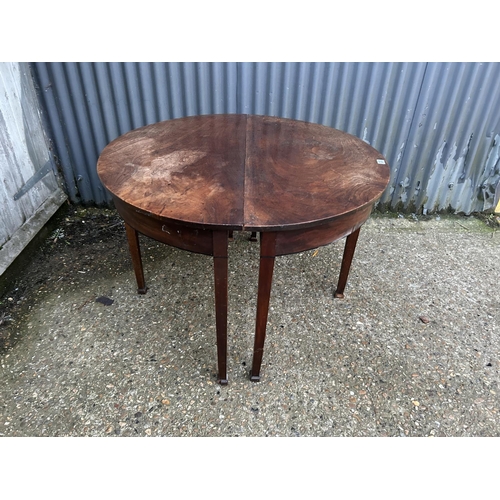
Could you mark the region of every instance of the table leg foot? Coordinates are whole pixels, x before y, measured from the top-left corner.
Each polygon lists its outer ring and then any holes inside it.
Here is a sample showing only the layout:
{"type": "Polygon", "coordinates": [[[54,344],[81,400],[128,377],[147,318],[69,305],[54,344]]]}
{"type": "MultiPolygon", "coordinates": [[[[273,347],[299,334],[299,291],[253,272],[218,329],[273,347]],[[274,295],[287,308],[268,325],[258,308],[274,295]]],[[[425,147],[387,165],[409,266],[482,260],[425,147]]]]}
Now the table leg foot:
{"type": "Polygon", "coordinates": [[[138,294],[144,294],[147,292],[147,288],[145,282],[141,255],[139,241],[138,233],[135,229],[125,222],[126,233],[135,274],[138,288],[138,294]]]}
{"type": "Polygon", "coordinates": [[[222,385],[227,385],[227,319],[228,297],[228,231],[213,231],[213,252],[214,270],[215,292],[216,333],[218,373],[218,383],[222,385]]]}
{"type": "Polygon", "coordinates": [[[276,233],[272,232],[263,232],[260,236],[260,257],[258,289],[257,311],[253,359],[250,379],[255,382],[260,381],[260,371],[263,355],[269,306],[272,281],[275,257],[276,233]]]}
{"type": "Polygon", "coordinates": [[[334,298],[344,298],[344,291],[347,281],[357,241],[359,236],[360,228],[354,231],[354,232],[347,236],[344,251],[339,279],[338,283],[337,288],[334,294],[334,298]]]}

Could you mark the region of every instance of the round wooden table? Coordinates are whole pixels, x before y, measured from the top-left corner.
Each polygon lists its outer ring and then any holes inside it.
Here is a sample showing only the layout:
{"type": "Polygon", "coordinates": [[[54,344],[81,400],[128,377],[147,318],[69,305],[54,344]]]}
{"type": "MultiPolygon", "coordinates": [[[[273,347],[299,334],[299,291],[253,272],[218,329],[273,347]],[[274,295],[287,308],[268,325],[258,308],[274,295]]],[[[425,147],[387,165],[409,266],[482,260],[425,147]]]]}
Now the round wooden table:
{"type": "Polygon", "coordinates": [[[275,257],[316,248],[347,236],[338,284],[334,296],[342,298],[360,229],[388,184],[390,171],[385,158],[376,150],[358,138],[330,127],[295,120],[264,116],[228,114],[196,116],[161,122],[128,132],[106,146],[98,160],[97,169],[101,181],[111,194],[116,208],[124,220],[139,293],[146,293],[138,233],[181,249],[213,256],[214,262],[218,382],[227,385],[227,366],[228,241],[235,229],[260,233],[260,260],[255,338],[251,380],[259,381],[275,257]]]}

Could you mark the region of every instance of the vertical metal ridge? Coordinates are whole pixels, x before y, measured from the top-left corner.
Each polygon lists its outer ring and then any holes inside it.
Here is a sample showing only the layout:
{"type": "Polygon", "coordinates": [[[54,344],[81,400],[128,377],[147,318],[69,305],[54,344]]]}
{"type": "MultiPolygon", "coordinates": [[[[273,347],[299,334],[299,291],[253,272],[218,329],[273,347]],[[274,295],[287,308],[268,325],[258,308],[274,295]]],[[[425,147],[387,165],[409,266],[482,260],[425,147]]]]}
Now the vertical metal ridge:
{"type": "Polygon", "coordinates": [[[153,67],[155,82],[155,102],[157,107],[158,121],[162,121],[167,120],[172,117],[172,106],[169,98],[168,89],[166,65],[159,63],[154,63],[154,69],[153,67]]]}
{"type": "Polygon", "coordinates": [[[78,198],[76,184],[75,186],[72,165],[72,161],[68,149],[62,125],[61,115],[53,88],[48,65],[41,63],[37,63],[33,65],[33,73],[39,88],[39,98],[47,116],[46,119],[49,129],[49,134],[54,143],[55,149],[52,153],[57,156],[58,163],[62,171],[66,189],[69,197],[72,202],[77,202],[78,198]]]}
{"type": "Polygon", "coordinates": [[[141,62],[138,66],[139,79],[141,92],[141,101],[143,105],[143,114],[144,118],[140,123],[149,124],[155,123],[159,121],[158,106],[156,105],[155,98],[156,93],[155,88],[155,82],[153,72],[153,63],[149,62],[141,62]]]}
{"type": "Polygon", "coordinates": [[[196,75],[198,83],[199,101],[200,114],[209,114],[213,111],[213,106],[211,98],[212,92],[212,86],[214,83],[214,77],[212,72],[210,68],[206,63],[196,63],[196,75]]]}
{"type": "Polygon", "coordinates": [[[59,96],[61,101],[60,106],[66,137],[73,159],[74,178],[79,191],[87,199],[94,199],[94,194],[90,184],[90,179],[85,173],[85,167],[88,163],[88,150],[94,148],[92,144],[88,144],[87,150],[83,143],[89,134],[88,126],[86,128],[81,118],[81,111],[82,99],[77,99],[74,95],[84,95],[77,83],[78,78],[76,72],[75,63],[56,63],[51,67],[54,69],[52,76],[55,85],[60,89],[59,96]],[[74,109],[79,104],[79,109],[74,109]]]}
{"type": "Polygon", "coordinates": [[[95,87],[92,81],[92,76],[82,64],[73,63],[72,70],[70,77],[74,79],[72,83],[74,90],[71,95],[73,105],[76,110],[77,126],[80,132],[82,139],[82,145],[84,157],[82,163],[77,165],[78,169],[78,174],[81,180],[89,189],[92,194],[93,199],[100,203],[104,201],[103,196],[103,190],[100,186],[100,182],[98,178],[96,169],[87,169],[86,166],[92,162],[95,157],[99,155],[100,149],[97,143],[102,135],[102,129],[99,131],[99,123],[98,112],[94,112],[96,103],[94,92],[95,87]],[[83,100],[78,98],[79,92],[83,92],[84,96],[83,100]],[[88,87],[86,84],[84,74],[88,80],[88,87]],[[95,120],[91,119],[95,116],[95,120]]]}
{"type": "Polygon", "coordinates": [[[107,63],[99,63],[93,63],[93,69],[95,77],[96,91],[96,97],[102,118],[103,128],[103,135],[100,139],[99,147],[101,148],[103,143],[106,144],[120,135],[116,114],[116,103],[114,97],[109,75],[109,69],[107,63]]]}

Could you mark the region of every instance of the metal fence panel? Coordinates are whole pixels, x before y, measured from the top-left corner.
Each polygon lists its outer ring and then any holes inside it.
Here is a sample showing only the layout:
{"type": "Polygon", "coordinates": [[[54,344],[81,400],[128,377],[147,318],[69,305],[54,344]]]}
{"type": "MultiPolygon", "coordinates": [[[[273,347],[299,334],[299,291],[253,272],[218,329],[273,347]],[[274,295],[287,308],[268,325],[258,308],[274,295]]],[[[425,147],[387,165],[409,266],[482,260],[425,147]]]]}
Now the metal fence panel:
{"type": "Polygon", "coordinates": [[[96,177],[96,163],[100,152],[107,143],[127,131],[153,122],[197,114],[228,113],[264,114],[309,121],[334,127],[358,136],[382,152],[391,164],[391,182],[380,203],[392,209],[430,212],[447,209],[468,213],[492,207],[494,190],[498,182],[500,78],[500,65],[495,63],[328,63],[324,62],[216,63],[35,63],[38,80],[71,199],[75,202],[105,204],[111,200],[96,177]]]}
{"type": "Polygon", "coordinates": [[[399,171],[391,202],[400,202],[404,206],[429,212],[448,209],[466,213],[485,210],[492,207],[495,189],[500,177],[498,161],[498,136],[500,132],[500,65],[496,63],[429,63],[426,72],[403,159],[403,168],[399,171]]]}

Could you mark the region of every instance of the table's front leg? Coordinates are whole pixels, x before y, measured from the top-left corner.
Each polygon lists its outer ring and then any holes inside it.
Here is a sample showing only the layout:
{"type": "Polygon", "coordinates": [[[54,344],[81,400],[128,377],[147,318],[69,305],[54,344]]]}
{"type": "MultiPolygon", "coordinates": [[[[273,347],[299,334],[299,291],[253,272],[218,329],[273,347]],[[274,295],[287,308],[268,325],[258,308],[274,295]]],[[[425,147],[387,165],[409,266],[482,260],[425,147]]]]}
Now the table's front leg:
{"type": "Polygon", "coordinates": [[[262,232],[260,236],[260,263],[259,270],[258,291],[257,314],[252,368],[250,378],[254,382],[260,381],[260,371],[263,354],[269,306],[275,257],[276,255],[276,232],[262,232]]]}
{"type": "Polygon", "coordinates": [[[347,281],[353,257],[357,242],[359,236],[360,228],[359,228],[347,236],[344,251],[340,274],[338,283],[337,288],[334,294],[334,298],[344,298],[344,291],[347,281]]]}
{"type": "Polygon", "coordinates": [[[131,226],[125,222],[126,233],[127,237],[134,270],[136,278],[138,289],[138,294],[144,294],[148,291],[145,282],[142,261],[140,249],[139,242],[138,232],[131,226]]]}
{"type": "Polygon", "coordinates": [[[218,368],[218,382],[222,385],[228,384],[227,377],[227,322],[228,300],[228,231],[213,231],[213,248],[214,268],[215,290],[216,333],[218,368]]]}

